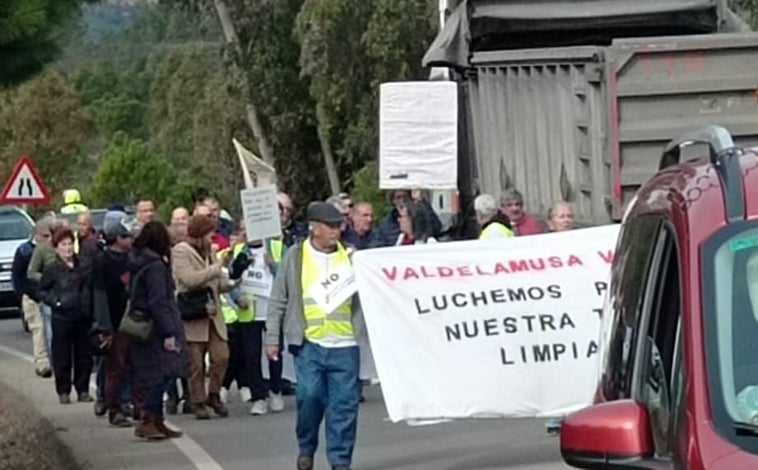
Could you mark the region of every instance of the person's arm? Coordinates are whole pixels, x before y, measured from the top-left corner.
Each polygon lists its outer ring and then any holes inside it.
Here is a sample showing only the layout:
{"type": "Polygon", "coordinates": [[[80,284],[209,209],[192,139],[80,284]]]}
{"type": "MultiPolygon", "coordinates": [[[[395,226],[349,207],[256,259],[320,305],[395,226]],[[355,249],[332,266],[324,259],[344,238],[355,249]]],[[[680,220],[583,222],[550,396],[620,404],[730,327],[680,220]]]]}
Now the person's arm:
{"type": "Polygon", "coordinates": [[[27,270],[27,274],[28,278],[38,282],[41,280],[42,274],[44,267],[44,259],[42,255],[43,248],[39,246],[35,248],[35,249],[32,255],[29,266],[27,270]]]}
{"type": "Polygon", "coordinates": [[[93,300],[93,314],[95,322],[94,328],[105,335],[109,335],[113,333],[113,326],[111,320],[107,295],[104,264],[101,256],[95,256],[92,261],[92,278],[93,300]]]}
{"type": "Polygon", "coordinates": [[[266,329],[265,346],[280,346],[279,341],[280,334],[289,296],[289,290],[287,282],[288,273],[291,269],[294,249],[287,252],[278,270],[273,283],[269,300],[266,322],[266,329]]]}
{"type": "Polygon", "coordinates": [[[56,275],[54,265],[49,265],[44,271],[41,276],[41,279],[38,288],[38,298],[44,303],[50,306],[54,306],[56,304],[57,300],[55,293],[56,275]]]}
{"type": "Polygon", "coordinates": [[[170,338],[176,335],[175,326],[176,322],[172,321],[173,316],[178,316],[175,305],[174,293],[170,284],[164,271],[168,269],[159,261],[155,261],[143,268],[144,270],[141,274],[141,278],[137,279],[133,287],[137,295],[142,294],[147,301],[148,308],[153,320],[156,334],[162,339],[170,338]]]}
{"type": "Polygon", "coordinates": [[[189,289],[197,289],[208,286],[208,283],[221,277],[221,263],[215,263],[199,269],[191,263],[194,256],[186,247],[178,246],[174,248],[172,255],[172,269],[174,278],[189,289]]]}
{"type": "Polygon", "coordinates": [[[11,280],[14,291],[20,300],[25,291],[24,280],[26,277],[26,271],[28,267],[24,260],[24,244],[16,250],[12,263],[11,272],[11,280]]]}

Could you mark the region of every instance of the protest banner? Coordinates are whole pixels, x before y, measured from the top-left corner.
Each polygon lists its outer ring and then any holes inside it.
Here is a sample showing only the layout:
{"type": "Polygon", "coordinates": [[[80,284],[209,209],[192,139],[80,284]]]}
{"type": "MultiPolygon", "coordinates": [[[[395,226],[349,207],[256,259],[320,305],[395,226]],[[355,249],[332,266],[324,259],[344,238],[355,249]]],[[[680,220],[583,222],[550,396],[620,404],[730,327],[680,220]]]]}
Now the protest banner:
{"type": "Polygon", "coordinates": [[[259,186],[253,189],[245,189],[240,192],[247,239],[249,241],[263,240],[272,237],[277,237],[281,235],[281,225],[278,206],[276,186],[271,185],[259,186]]]}
{"type": "Polygon", "coordinates": [[[377,369],[390,419],[394,422],[405,420],[425,420],[482,417],[544,417],[565,415],[590,404],[594,393],[601,313],[618,230],[617,224],[599,227],[503,240],[458,242],[360,251],[354,255],[355,274],[377,369]]]}

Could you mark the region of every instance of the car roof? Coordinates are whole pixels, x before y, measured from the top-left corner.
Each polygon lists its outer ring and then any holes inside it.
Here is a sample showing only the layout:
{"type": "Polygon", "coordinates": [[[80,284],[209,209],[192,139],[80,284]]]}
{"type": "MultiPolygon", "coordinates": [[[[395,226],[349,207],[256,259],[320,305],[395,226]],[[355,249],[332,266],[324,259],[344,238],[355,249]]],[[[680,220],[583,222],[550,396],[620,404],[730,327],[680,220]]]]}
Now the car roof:
{"type": "Polygon", "coordinates": [[[639,190],[628,215],[633,218],[645,215],[656,214],[664,215],[687,233],[692,241],[699,244],[721,228],[730,223],[726,201],[728,197],[724,193],[740,191],[745,212],[739,220],[758,220],[758,147],[738,150],[731,158],[737,159],[741,181],[741,188],[725,186],[723,177],[724,165],[712,163],[708,156],[662,169],[639,190]]]}

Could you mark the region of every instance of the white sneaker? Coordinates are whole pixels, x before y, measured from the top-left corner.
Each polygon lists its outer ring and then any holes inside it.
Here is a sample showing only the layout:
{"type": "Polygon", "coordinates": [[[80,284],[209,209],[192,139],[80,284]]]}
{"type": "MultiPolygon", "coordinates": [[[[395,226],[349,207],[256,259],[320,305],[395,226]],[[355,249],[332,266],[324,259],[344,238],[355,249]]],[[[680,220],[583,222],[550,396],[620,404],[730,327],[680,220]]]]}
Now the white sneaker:
{"type": "Polygon", "coordinates": [[[219,394],[220,400],[223,404],[228,402],[229,392],[227,388],[222,387],[220,390],[219,394]]]}
{"type": "Polygon", "coordinates": [[[252,401],[252,396],[251,391],[249,387],[241,387],[239,391],[240,397],[242,402],[246,403],[252,401]]]}
{"type": "Polygon", "coordinates": [[[284,401],[281,393],[276,394],[272,392],[269,392],[269,396],[268,403],[272,411],[276,412],[280,412],[284,410],[284,401]]]}
{"type": "Polygon", "coordinates": [[[263,415],[267,414],[268,410],[268,404],[266,400],[261,399],[253,402],[253,404],[250,410],[250,415],[263,415]]]}

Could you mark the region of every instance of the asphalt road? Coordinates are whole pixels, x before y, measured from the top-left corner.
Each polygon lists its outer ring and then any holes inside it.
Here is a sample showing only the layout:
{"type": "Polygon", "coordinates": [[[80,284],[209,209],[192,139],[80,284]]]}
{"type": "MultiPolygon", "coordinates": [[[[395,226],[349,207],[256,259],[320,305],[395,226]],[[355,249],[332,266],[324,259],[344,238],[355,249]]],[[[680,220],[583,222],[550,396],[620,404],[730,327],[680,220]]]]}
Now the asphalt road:
{"type": "MultiPolygon", "coordinates": [[[[492,469],[555,470],[568,468],[560,459],[557,438],[546,435],[543,420],[471,420],[424,426],[410,426],[406,424],[394,424],[388,421],[379,387],[368,387],[365,392],[367,400],[360,408],[358,439],[354,457],[354,470],[412,469],[417,470],[488,470],[492,469]]],[[[165,464],[149,468],[187,468],[187,458],[197,469],[262,470],[293,469],[297,449],[294,434],[295,419],[293,397],[287,397],[285,412],[253,417],[248,414],[249,406],[235,397],[229,402],[230,418],[199,422],[187,415],[171,416],[171,422],[186,431],[192,445],[178,445],[176,450],[168,444],[162,444],[166,450],[165,464]],[[201,448],[200,457],[193,450],[195,444],[201,448]]],[[[0,320],[0,346],[28,354],[32,351],[30,337],[22,332],[19,319],[0,320]]],[[[0,369],[11,374],[26,374],[32,371],[31,365],[23,365],[9,354],[0,352],[0,369]]],[[[77,405],[79,425],[107,427],[104,421],[95,419],[88,405],[77,405]]],[[[122,439],[134,441],[130,430],[112,430],[109,439],[122,439]]],[[[50,396],[54,398],[53,381],[37,379],[41,391],[48,386],[50,396]]],[[[328,468],[323,449],[319,449],[316,468],[328,468]]],[[[108,464],[107,449],[104,455],[92,455],[92,463],[108,464]]],[[[71,446],[77,448],[76,432],[66,436],[71,446]]],[[[135,458],[135,468],[141,468],[146,462],[135,458]]],[[[14,379],[4,373],[2,380],[13,383],[14,379]]],[[[115,468],[131,468],[121,461],[115,468]]],[[[93,433],[82,432],[81,436],[98,435],[93,433]]],[[[459,393],[466,393],[465,386],[461,385],[459,393]]],[[[87,452],[100,452],[98,448],[87,452]]]]}

